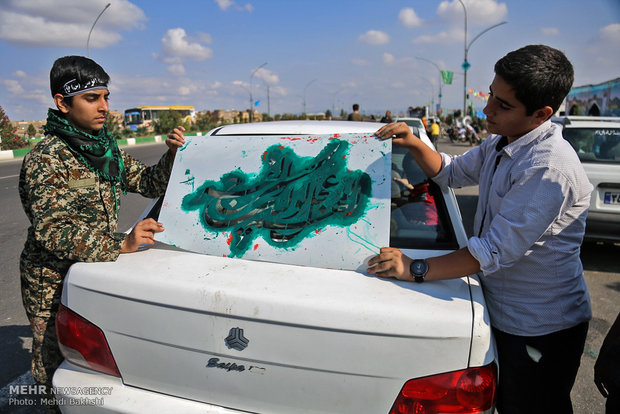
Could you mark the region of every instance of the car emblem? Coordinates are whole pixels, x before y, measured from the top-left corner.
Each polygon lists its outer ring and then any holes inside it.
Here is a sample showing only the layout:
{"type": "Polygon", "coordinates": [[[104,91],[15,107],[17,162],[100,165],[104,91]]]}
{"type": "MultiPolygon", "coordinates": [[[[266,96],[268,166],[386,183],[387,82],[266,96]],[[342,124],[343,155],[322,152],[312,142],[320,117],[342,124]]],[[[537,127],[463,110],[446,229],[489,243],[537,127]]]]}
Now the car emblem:
{"type": "Polygon", "coordinates": [[[240,351],[244,350],[249,344],[249,339],[245,338],[243,333],[243,329],[238,327],[230,328],[229,336],[225,338],[225,342],[228,347],[240,351]]]}

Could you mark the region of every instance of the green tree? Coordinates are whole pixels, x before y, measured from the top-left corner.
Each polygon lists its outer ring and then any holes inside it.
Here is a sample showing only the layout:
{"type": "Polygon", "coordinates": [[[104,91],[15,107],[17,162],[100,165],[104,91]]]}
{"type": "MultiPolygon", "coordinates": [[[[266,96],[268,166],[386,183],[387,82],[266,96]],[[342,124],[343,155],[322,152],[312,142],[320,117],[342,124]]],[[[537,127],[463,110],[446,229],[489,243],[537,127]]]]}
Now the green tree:
{"type": "Polygon", "coordinates": [[[110,133],[117,139],[121,138],[122,135],[121,130],[118,123],[114,117],[110,116],[109,112],[106,117],[105,122],[106,130],[110,133]]]}
{"type": "Polygon", "coordinates": [[[21,137],[16,133],[16,129],[12,126],[8,117],[4,111],[2,107],[0,107],[0,140],[1,138],[0,149],[3,150],[9,150],[23,148],[29,145],[29,140],[25,137],[21,137]]]}
{"type": "Polygon", "coordinates": [[[36,133],[37,133],[36,129],[32,123],[30,123],[27,129],[27,132],[26,132],[29,138],[31,138],[35,137],[36,133]]]}
{"type": "Polygon", "coordinates": [[[217,123],[216,119],[214,114],[210,112],[201,112],[196,114],[196,126],[198,131],[206,132],[216,127],[217,123]]]}
{"type": "Polygon", "coordinates": [[[160,114],[158,120],[154,122],[154,127],[155,133],[160,134],[168,134],[171,130],[180,125],[184,126],[186,130],[190,130],[191,125],[183,121],[183,117],[180,113],[173,111],[165,111],[160,114]]]}

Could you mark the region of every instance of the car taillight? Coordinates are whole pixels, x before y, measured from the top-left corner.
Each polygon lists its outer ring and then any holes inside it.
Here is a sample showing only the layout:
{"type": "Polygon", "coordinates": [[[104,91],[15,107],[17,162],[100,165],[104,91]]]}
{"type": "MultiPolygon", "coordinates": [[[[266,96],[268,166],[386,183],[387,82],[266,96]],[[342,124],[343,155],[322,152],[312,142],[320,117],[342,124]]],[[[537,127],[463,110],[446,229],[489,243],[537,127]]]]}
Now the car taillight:
{"type": "Polygon", "coordinates": [[[56,316],[56,329],[59,345],[63,356],[70,362],[80,366],[118,377],[122,377],[121,376],[111,352],[104,334],[98,327],[75,313],[61,304],[58,312],[56,316]]]}
{"type": "Polygon", "coordinates": [[[497,382],[497,366],[494,362],[485,366],[431,376],[408,381],[404,386],[391,409],[389,414],[422,414],[445,413],[481,413],[493,407],[497,382]]]}

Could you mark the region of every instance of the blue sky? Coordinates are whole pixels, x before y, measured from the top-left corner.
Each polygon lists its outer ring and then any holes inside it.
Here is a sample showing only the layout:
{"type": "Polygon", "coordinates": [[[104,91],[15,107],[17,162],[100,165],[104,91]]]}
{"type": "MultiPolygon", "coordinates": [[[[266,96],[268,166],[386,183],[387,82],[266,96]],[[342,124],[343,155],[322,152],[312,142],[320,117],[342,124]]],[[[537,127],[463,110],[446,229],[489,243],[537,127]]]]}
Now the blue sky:
{"type": "MultiPolygon", "coordinates": [[[[250,84],[260,112],[281,113],[301,113],[305,109],[309,113],[342,108],[349,112],[352,104],[359,103],[363,112],[379,114],[388,109],[397,114],[410,106],[438,103],[440,77],[438,68],[455,72],[453,85],[442,85],[442,106],[447,110],[463,107],[464,12],[459,0],[185,0],[167,1],[145,0],[0,0],[0,104],[12,120],[44,120],[48,106],[53,105],[49,91],[49,70],[56,57],[74,54],[87,55],[86,43],[92,23],[107,3],[112,3],[98,21],[90,37],[89,54],[111,74],[111,109],[120,110],[139,105],[194,105],[197,110],[248,109],[250,84]],[[252,76],[252,71],[268,62],[252,76]]],[[[468,42],[491,25],[508,21],[477,38],[469,48],[468,88],[487,93],[495,61],[508,52],[528,44],[544,43],[564,51],[575,66],[575,86],[597,83],[620,77],[620,0],[463,0],[467,10],[468,42]]],[[[485,102],[474,97],[474,106],[481,109],[485,102]]]]}

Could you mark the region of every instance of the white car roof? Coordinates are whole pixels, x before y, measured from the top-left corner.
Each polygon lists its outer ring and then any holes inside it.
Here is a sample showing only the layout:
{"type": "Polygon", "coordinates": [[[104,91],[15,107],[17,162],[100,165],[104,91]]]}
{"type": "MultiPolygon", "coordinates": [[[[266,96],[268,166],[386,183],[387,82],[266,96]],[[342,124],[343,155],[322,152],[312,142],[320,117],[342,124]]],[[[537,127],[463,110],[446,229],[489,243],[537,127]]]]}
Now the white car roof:
{"type": "Polygon", "coordinates": [[[582,128],[598,128],[603,127],[620,128],[620,117],[604,117],[582,116],[563,116],[559,117],[553,117],[551,120],[562,125],[567,128],[573,128],[577,127],[582,128]]]}
{"type": "Polygon", "coordinates": [[[303,135],[308,134],[312,135],[342,133],[373,133],[386,124],[374,122],[334,121],[321,121],[304,120],[300,121],[281,121],[233,124],[218,127],[208,132],[207,135],[270,135],[274,134],[297,135],[303,135]]]}
{"type": "MultiPolygon", "coordinates": [[[[247,135],[257,136],[264,135],[314,135],[355,133],[360,134],[372,134],[381,128],[386,123],[372,122],[335,121],[294,120],[292,121],[277,121],[235,124],[231,124],[217,127],[208,132],[206,136],[219,136],[230,135],[234,136],[247,135]]],[[[426,145],[434,149],[433,145],[424,130],[419,130],[420,138],[426,145]]],[[[418,119],[416,118],[399,118],[402,119],[418,119]]]]}

